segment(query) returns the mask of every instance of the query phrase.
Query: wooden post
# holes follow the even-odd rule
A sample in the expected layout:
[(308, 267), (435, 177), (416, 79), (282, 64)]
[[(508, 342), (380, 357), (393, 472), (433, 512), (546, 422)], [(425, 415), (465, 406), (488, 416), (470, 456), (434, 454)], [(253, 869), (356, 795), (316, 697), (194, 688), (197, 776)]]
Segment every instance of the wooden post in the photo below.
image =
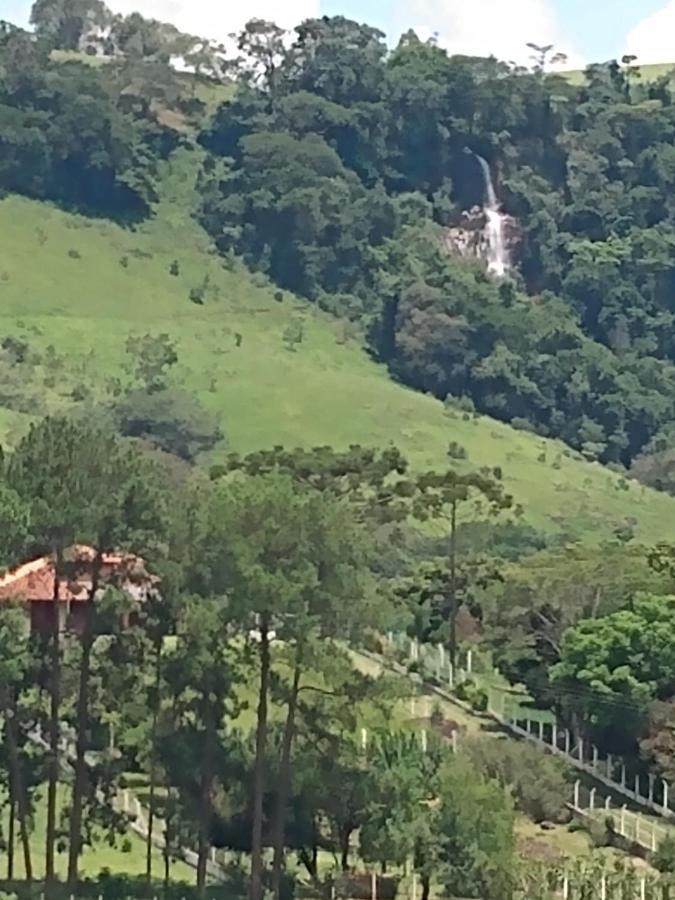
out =
[(452, 745), (453, 753), (456, 754), (457, 752), (458, 746), (458, 733), (456, 729), (452, 731)]
[(576, 780), (574, 787), (574, 806), (576, 810), (580, 809), (579, 801), (580, 799), (580, 780)]
[(639, 836), (640, 818), (639, 813), (636, 813), (635, 818), (635, 839), (638, 844), (639, 842)]
[(467, 652), (467, 660), (466, 665), (467, 675), (471, 675), (473, 671), (472, 665), (473, 661), (473, 656), (472, 651), (470, 648)]
[(625, 763), (622, 763), (621, 768), (621, 787), (624, 788), (626, 787), (626, 767)]
[(606, 810), (610, 810), (611, 806), (611, 796), (608, 795), (605, 800), (605, 808)]
[(411, 900), (417, 900), (417, 874), (413, 871), (412, 877)]
[(655, 777), (654, 773), (650, 772), (648, 777), (649, 781), (648, 794), (648, 799), (651, 804), (654, 800), (654, 791)]
[(580, 736), (578, 746), (578, 760), (583, 763), (584, 757), (584, 743), (582, 738)]
[(596, 788), (592, 788), (590, 791), (589, 802), (589, 807), (591, 811), (593, 811), (595, 807), (595, 802)]
[(606, 877), (604, 874), (601, 876), (600, 889), (600, 900), (607, 900), (607, 886)]
[(610, 780), (612, 779), (613, 771), (613, 759), (612, 754), (608, 754), (606, 762), (606, 777)]
[(656, 833), (656, 828), (655, 823), (652, 822), (652, 835), (651, 846), (652, 852), (655, 852), (657, 848)]
[(568, 900), (569, 896), (569, 879), (567, 875), (563, 875), (563, 881), (562, 892), (563, 900)]
[(426, 729), (422, 729), (421, 734), (421, 745), (422, 753), (425, 754), (427, 753), (427, 733)]
[(639, 799), (640, 795), (640, 775), (636, 773), (634, 781), (634, 791), (636, 799)]
[(565, 751), (566, 755), (570, 755), (571, 742), (571, 738), (569, 729), (565, 729)]
[(555, 720), (552, 725), (552, 747), (557, 750), (558, 748), (558, 736), (557, 723)]
[(592, 759), (593, 769), (597, 768), (598, 764), (598, 750), (597, 748), (594, 744), (592, 747)]
[(544, 725), (543, 720), (539, 720), (539, 739), (543, 744), (544, 740)]
[(643, 876), (640, 881), (640, 900), (646, 900), (646, 878)]
[(371, 900), (377, 900), (377, 876), (375, 872), (371, 872)]
[(361, 749), (365, 752), (367, 748), (367, 729), (363, 726), (361, 729)]
[(620, 833), (622, 836), (626, 836), (625, 827), (626, 805), (621, 806), (620, 823)]
[(449, 688), (451, 691), (454, 687), (454, 676), (453, 665), (449, 660), (448, 665), (448, 672)]
[(668, 784), (664, 779), (663, 784), (663, 810), (666, 814), (669, 810), (669, 798), (668, 796), (669, 792), (669, 788)]

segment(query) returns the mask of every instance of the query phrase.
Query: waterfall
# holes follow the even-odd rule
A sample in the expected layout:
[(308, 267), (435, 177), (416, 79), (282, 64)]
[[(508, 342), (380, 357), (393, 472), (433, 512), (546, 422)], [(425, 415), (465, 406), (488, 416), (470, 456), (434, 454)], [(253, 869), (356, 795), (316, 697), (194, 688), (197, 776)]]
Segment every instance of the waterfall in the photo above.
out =
[(503, 276), (510, 267), (509, 253), (506, 242), (505, 229), (506, 216), (501, 212), (500, 205), (495, 190), (489, 166), (486, 160), (478, 154), (474, 154), (481, 167), (485, 185), (485, 201), (484, 210), (487, 221), (485, 231), (485, 235), (488, 247), (487, 259), (489, 271), (497, 276)]

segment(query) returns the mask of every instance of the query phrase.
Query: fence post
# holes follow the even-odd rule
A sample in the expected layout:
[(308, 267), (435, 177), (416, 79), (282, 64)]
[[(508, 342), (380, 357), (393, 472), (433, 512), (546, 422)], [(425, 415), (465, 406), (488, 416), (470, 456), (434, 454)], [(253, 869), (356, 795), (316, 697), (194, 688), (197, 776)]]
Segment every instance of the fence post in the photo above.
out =
[(589, 800), (589, 807), (591, 811), (593, 811), (595, 807), (595, 802), (596, 788), (592, 788), (590, 791)]
[(576, 810), (580, 809), (579, 802), (580, 796), (579, 798), (580, 790), (580, 780), (576, 780), (574, 787), (574, 806)]
[(650, 772), (648, 776), (649, 781), (648, 794), (648, 799), (651, 804), (654, 800), (654, 790), (655, 776), (653, 772)]
[(582, 738), (580, 736), (578, 746), (578, 760), (583, 763), (584, 757), (583, 752), (584, 754), (584, 742)]
[(625, 763), (622, 763), (621, 768), (621, 787), (624, 788), (626, 787), (626, 767)]
[(565, 728), (565, 754), (569, 756), (570, 752), (571, 738), (569, 728)]
[(664, 779), (663, 784), (663, 810), (666, 814), (669, 809), (669, 796), (668, 798), (669, 788), (668, 784)]
[(558, 740), (557, 721), (554, 720), (552, 727), (552, 747), (557, 750), (558, 748)]
[(544, 743), (544, 725), (543, 720), (540, 720), (538, 724), (539, 726), (539, 738), (540, 742)]
[(421, 745), (422, 753), (426, 755), (427, 749), (427, 733), (426, 729), (422, 729), (421, 734)]
[(651, 846), (652, 852), (655, 852), (657, 848), (656, 833), (656, 825), (652, 821), (652, 835)]
[(375, 872), (371, 872), (371, 900), (377, 900), (377, 876)]
[(643, 876), (640, 881), (640, 900), (646, 900), (646, 878)]
[(362, 751), (366, 751), (367, 747), (367, 729), (363, 726), (361, 729), (361, 747)]
[(638, 844), (639, 842), (639, 833), (640, 821), (640, 817), (639, 813), (635, 813), (635, 839)]
[(626, 805), (621, 806), (620, 823), (620, 832), (621, 836), (626, 836), (625, 831), (625, 823), (626, 809)]
[(414, 719), (416, 712), (415, 696), (411, 697), (411, 715)]
[(610, 810), (611, 806), (611, 796), (608, 795), (605, 799), (605, 808), (606, 810)]
[(640, 775), (636, 773), (634, 781), (634, 791), (636, 799), (639, 799), (640, 795)]
[(457, 738), (458, 733), (456, 729), (452, 731), (452, 743), (453, 753), (455, 754), (457, 753), (458, 745), (458, 736)]
[(453, 665), (449, 660), (448, 665), (448, 671), (449, 689), (452, 690), (454, 686), (454, 678)]
[(417, 874), (413, 871), (412, 878), (412, 885), (411, 900), (417, 900)]
[(472, 665), (473, 661), (473, 654), (471, 649), (467, 650), (466, 670), (468, 675), (471, 675), (473, 671)]
[(598, 750), (597, 748), (594, 744), (592, 747), (592, 764), (594, 769), (596, 769), (598, 765)]
[(562, 890), (563, 900), (568, 900), (569, 896), (569, 879), (567, 875), (563, 875), (563, 886)]
[(606, 877), (604, 874), (601, 876), (600, 889), (600, 900), (607, 900), (607, 886)]
[(613, 759), (612, 754), (608, 754), (606, 762), (606, 776), (608, 780), (612, 780), (613, 772)]

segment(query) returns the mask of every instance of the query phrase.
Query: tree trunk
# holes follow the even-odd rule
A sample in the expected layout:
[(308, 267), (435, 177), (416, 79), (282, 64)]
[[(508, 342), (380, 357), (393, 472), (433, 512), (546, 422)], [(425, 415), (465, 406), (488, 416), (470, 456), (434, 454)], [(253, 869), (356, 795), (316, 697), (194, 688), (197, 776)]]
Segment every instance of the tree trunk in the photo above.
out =
[[(15, 723), (15, 711), (10, 704), (5, 694), (3, 701), (3, 710), (5, 718), (7, 749), (10, 772), (11, 797), (10, 816), (10, 830), (11, 834), (8, 869), (8, 879), (12, 878), (13, 873), (15, 812), (18, 811), (19, 829), (24, 861), (25, 880), (31, 883), (33, 876), (30, 843), (29, 816), (28, 804), (19, 757), (18, 746)], [(12, 872), (10, 875), (10, 865)]]
[(450, 618), (449, 650), (450, 660), (454, 676), (456, 663), (457, 649), (457, 636), (456, 632), (457, 614), (457, 584), (456, 561), (457, 554), (456, 539), (457, 500), (453, 498), (451, 508), (451, 523), (449, 553), (450, 557), (450, 589), (451, 593)]
[(274, 846), (273, 878), (272, 883), (275, 900), (280, 900), (281, 877), (284, 854), (285, 830), (287, 814), (287, 807), (291, 784), (291, 761), (292, 747), (295, 730), (295, 720), (302, 670), (303, 648), (303, 641), (298, 637), (296, 648), (296, 656), (292, 683), (283, 738), (278, 777), (278, 786), (273, 838)]
[(349, 866), (350, 840), (352, 831), (351, 828), (345, 826), (341, 829), (340, 834), (341, 864), (341, 870), (344, 872), (349, 872)]
[(93, 563), (91, 585), (86, 607), (86, 613), (79, 672), (79, 678), (76, 721), (76, 749), (75, 772), (70, 820), (68, 865), (67, 878), (70, 886), (78, 882), (78, 865), (82, 847), (82, 818), (84, 797), (87, 783), (87, 771), (86, 754), (89, 732), (89, 705), (91, 658), (95, 635), (95, 597), (99, 587), (103, 553), (101, 549), (97, 549), (96, 556)]
[(430, 894), (431, 880), (429, 874), (424, 874), (421, 876), (422, 892), (421, 900), (429, 900)]
[(260, 665), (260, 675), (259, 698), (257, 714), (256, 745), (254, 779), (252, 838), (251, 845), (251, 871), (249, 895), (250, 900), (262, 900), (262, 886), (263, 864), (262, 850), (263, 824), (263, 808), (265, 781), (265, 756), (267, 737), (268, 697), (270, 669), (269, 631), (270, 620), (269, 613), (263, 612), (260, 617), (260, 645), (259, 649)]
[(9, 793), (9, 817), (7, 847), (7, 880), (12, 881), (14, 877), (14, 855), (15, 833), (15, 827), (16, 805), (14, 793), (14, 786), (10, 778)]
[(57, 793), (59, 778), (60, 704), (61, 694), (60, 649), (60, 578), (63, 561), (61, 549), (57, 549), (54, 554), (54, 582), (52, 602), (52, 617), (50, 641), (50, 673), (49, 680), (50, 706), (48, 736), (49, 748), (47, 774), (48, 779), (46, 836), (45, 847), (45, 882), (51, 885), (55, 879), (55, 850), (57, 826)]
[(206, 699), (205, 709), (206, 721), (206, 729), (204, 750), (202, 762), (199, 809), (199, 828), (197, 878), (197, 888), (200, 896), (204, 895), (206, 884), (208, 857), (210, 845), (211, 799), (213, 775), (214, 726), (207, 696)]
[(149, 792), (148, 831), (146, 842), (146, 879), (150, 883), (152, 879), (153, 843), (152, 839), (154, 826), (157, 771), (157, 755), (156, 750), (157, 732), (160, 704), (160, 697), (162, 650), (162, 641), (161, 636), (155, 648), (156, 653), (155, 664), (155, 693), (152, 716), (150, 740)]

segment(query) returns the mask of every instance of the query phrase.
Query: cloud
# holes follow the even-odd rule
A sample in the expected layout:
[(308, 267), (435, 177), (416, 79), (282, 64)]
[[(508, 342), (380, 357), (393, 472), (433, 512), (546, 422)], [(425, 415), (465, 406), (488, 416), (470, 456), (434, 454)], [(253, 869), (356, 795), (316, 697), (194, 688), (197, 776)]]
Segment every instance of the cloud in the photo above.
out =
[(675, 49), (673, 38), (675, 31), (675, 0), (671, 0), (664, 7), (640, 21), (629, 33), (626, 40), (625, 54), (636, 54), (639, 63), (664, 63), (672, 61), (675, 54)]
[(412, 26), (420, 37), (437, 34), (439, 42), (449, 53), (482, 56), (494, 55), (498, 58), (523, 64), (529, 64), (531, 51), (525, 46), (528, 41), (541, 45), (553, 44), (556, 51), (568, 54), (568, 68), (583, 67), (584, 61), (563, 34), (549, 0), (461, 0), (398, 0), (397, 23), (400, 31)]
[(271, 20), (285, 28), (292, 28), (304, 19), (318, 15), (319, 0), (256, 0), (240, 3), (229, 0), (108, 0), (108, 5), (114, 12), (126, 14), (136, 11), (144, 16), (173, 24), (183, 31), (216, 40), (225, 40), (229, 34), (240, 29), (251, 17)]

